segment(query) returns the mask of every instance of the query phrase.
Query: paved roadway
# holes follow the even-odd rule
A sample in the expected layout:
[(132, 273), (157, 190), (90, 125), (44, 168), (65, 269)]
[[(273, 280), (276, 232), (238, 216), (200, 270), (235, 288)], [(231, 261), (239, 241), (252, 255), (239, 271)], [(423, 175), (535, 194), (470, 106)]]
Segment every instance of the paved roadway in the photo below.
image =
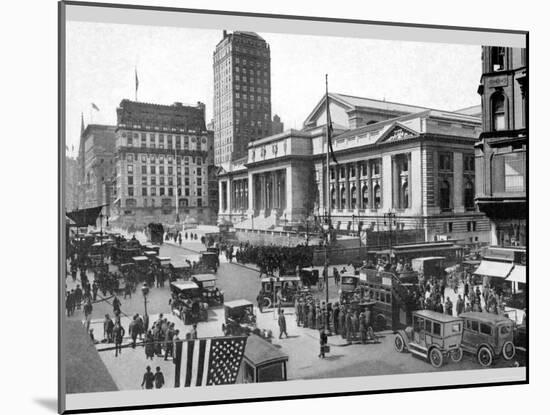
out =
[[(289, 355), (288, 372), (289, 379), (305, 379), (404, 373), (430, 372), (440, 370), (480, 369), (480, 365), (470, 356), (466, 355), (460, 364), (448, 363), (441, 369), (435, 369), (428, 363), (407, 353), (399, 354), (393, 350), (393, 335), (388, 332), (381, 335), (379, 344), (366, 345), (358, 344), (348, 345), (338, 336), (329, 337), (331, 352), (324, 361), (318, 358), (318, 333), (314, 330), (297, 327), (292, 309), (286, 309), (289, 338), (277, 339), (279, 332), (276, 318), (272, 312), (259, 313), (257, 309), (258, 327), (272, 330), (275, 336), (273, 344)], [(122, 390), (138, 389), (146, 365), (160, 366), (166, 377), (167, 387), (173, 385), (174, 366), (170, 360), (166, 361), (161, 357), (155, 357), (153, 361), (146, 361), (143, 348), (139, 347), (135, 349), (125, 348), (121, 356), (115, 358), (113, 351), (101, 351), (100, 355), (110, 372), (118, 387)], [(224, 290), (226, 301), (244, 298), (254, 303), (260, 287), (257, 269), (237, 264), (228, 264), (222, 256), (218, 273), (218, 286)], [(175, 322), (182, 338), (190, 328), (183, 325), (180, 320), (171, 315), (168, 301), (170, 294), (168, 285), (162, 288), (152, 288), (148, 297), (147, 309), (152, 322), (157, 319), (160, 312)], [(199, 336), (210, 336), (221, 335), (221, 324), (224, 320), (223, 307), (210, 310), (209, 323), (199, 323)], [(203, 249), (199, 242), (184, 242), (183, 247), (175, 246), (171, 244), (163, 244), (160, 251), (161, 255), (175, 258), (188, 255), (196, 255), (196, 251)], [(95, 303), (92, 315), (92, 325), (96, 338), (102, 338), (102, 320), (105, 314), (112, 314), (111, 300)], [(130, 298), (122, 299), (122, 312), (130, 316), (136, 313), (143, 314), (144, 304), (142, 293), (138, 291)], [(513, 366), (515, 362), (505, 362), (501, 360), (496, 363), (495, 367)], [(336, 297), (336, 288), (330, 280), (330, 298)], [(78, 309), (72, 319), (83, 320), (83, 314)], [(74, 284), (69, 276), (66, 283), (70, 289)], [(123, 325), (126, 329), (130, 319), (123, 319)]]

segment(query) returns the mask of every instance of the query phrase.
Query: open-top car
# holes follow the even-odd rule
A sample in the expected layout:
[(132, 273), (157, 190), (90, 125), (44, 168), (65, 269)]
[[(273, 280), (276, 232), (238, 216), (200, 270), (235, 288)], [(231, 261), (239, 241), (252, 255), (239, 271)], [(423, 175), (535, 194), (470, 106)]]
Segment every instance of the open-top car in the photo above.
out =
[(261, 289), (260, 293), (262, 309), (274, 307), (279, 305), (284, 306), (293, 306), (297, 295), (300, 290), (300, 278), (295, 276), (286, 276), (278, 277), (273, 276), (269, 277), (265, 277), (261, 279)]
[(242, 299), (227, 302), (224, 304), (225, 318), (225, 322), (222, 326), (222, 330), (226, 336), (250, 335), (256, 328), (256, 318), (254, 311), (253, 303), (247, 300)]
[(200, 290), (203, 300), (209, 304), (210, 306), (215, 305), (220, 305), (224, 303), (224, 293), (220, 289), (216, 287), (216, 276), (213, 274), (197, 274), (192, 276), (191, 280), (197, 284)]
[(208, 321), (208, 304), (202, 300), (199, 287), (195, 282), (189, 281), (177, 281), (170, 284), (172, 293), (172, 297), (169, 304), (171, 304), (172, 312), (183, 320), (185, 324), (192, 324), (201, 321)]
[(403, 330), (398, 330), (395, 335), (394, 342), (395, 349), (399, 352), (403, 352), (408, 351), (423, 358), (428, 360), (435, 368), (440, 368), (448, 357), (454, 362), (460, 362), (463, 356), (463, 351), (461, 344), (463, 329), (463, 319), (449, 315), (429, 310), (419, 310), (412, 313), (413, 323), (412, 327), (407, 327)]
[(484, 367), (489, 367), (493, 363), (495, 359), (501, 356), (506, 360), (512, 360), (516, 353), (516, 348), (514, 344), (514, 322), (505, 316), (491, 313), (481, 312), (466, 312), (458, 316), (464, 321), (464, 332), (462, 338), (462, 348), (467, 352), (475, 355), (480, 365)]

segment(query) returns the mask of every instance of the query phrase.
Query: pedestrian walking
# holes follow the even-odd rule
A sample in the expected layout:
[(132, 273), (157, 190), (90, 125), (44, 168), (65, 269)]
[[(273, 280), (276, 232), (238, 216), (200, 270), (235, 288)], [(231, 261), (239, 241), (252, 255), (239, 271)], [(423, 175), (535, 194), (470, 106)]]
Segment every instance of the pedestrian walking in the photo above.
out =
[(155, 353), (154, 340), (152, 332), (150, 330), (146, 332), (145, 339), (145, 351), (146, 359), (151, 359), (152, 361)]
[(147, 389), (153, 389), (154, 384), (155, 376), (151, 371), (151, 367), (147, 365), (145, 374), (143, 376), (141, 387)]
[(174, 324), (175, 323), (170, 323), (166, 332), (165, 341), (165, 356), (164, 360), (167, 360), (169, 355), (173, 358), (173, 342), (175, 333)]
[(192, 329), (190, 333), (190, 338), (194, 340), (194, 339), (198, 339), (198, 338), (197, 323), (193, 324)]
[(458, 298), (456, 304), (456, 310), (457, 316), (458, 316), (464, 312), (464, 301), (459, 293)]
[(122, 345), (123, 339), (125, 334), (125, 330), (122, 326), (120, 322), (121, 321), (117, 319), (113, 329), (113, 333), (115, 344), (115, 357), (117, 357), (120, 353), (121, 355)]
[(453, 305), (449, 297), (446, 298), (445, 307), (445, 313), (452, 316), (453, 312), (452, 314)]
[(137, 321), (138, 315), (137, 313), (135, 316), (134, 314), (132, 321), (130, 322), (128, 330), (132, 340), (132, 348), (135, 348), (138, 332), (139, 330)]
[(320, 358), (325, 358), (325, 352), (328, 341), (328, 337), (325, 330), (321, 329), (320, 332), (320, 352), (318, 356)]
[(103, 326), (104, 330), (103, 334), (103, 338), (109, 343), (113, 343), (113, 334), (114, 324), (112, 320), (109, 315), (110, 314), (106, 314)]
[(115, 316), (119, 316), (121, 312), (120, 306), (121, 308), (121, 303), (117, 296), (115, 294), (112, 305), (113, 307), (113, 312)]
[(92, 313), (92, 308), (93, 310), (92, 304), (90, 298), (87, 298), (87, 299), (84, 305), (84, 315), (86, 320), (88, 320), (88, 318)]
[(92, 286), (93, 300), (94, 302), (97, 301), (97, 296), (98, 290), (99, 288), (97, 283), (95, 279), (94, 280)]
[(283, 334), (288, 338), (286, 323), (286, 320), (284, 315), (284, 311), (282, 308), (279, 312), (278, 323), (280, 331), (279, 339), (281, 339), (281, 338)]
[(162, 373), (160, 368), (158, 365), (156, 368), (156, 371), (154, 375), (154, 380), (155, 388), (159, 389), (162, 388), (165, 382), (163, 373)]

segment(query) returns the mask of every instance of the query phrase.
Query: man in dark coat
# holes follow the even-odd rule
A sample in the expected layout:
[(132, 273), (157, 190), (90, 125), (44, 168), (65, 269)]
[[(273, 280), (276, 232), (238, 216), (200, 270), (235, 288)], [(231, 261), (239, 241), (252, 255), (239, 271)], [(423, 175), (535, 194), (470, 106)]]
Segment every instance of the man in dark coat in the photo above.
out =
[[(161, 371), (160, 367), (157, 366), (156, 368), (156, 372), (154, 375), (154, 383), (156, 388), (158, 389), (162, 388), (165, 382), (163, 373)], [(180, 239), (181, 241), (181, 237), (180, 235)]]
[(133, 320), (130, 322), (128, 330), (130, 335), (132, 339), (132, 348), (135, 348), (138, 332), (139, 330), (137, 320), (138, 316), (137, 314), (133, 316)]
[(281, 338), (284, 333), (287, 338), (288, 338), (287, 330), (286, 325), (286, 320), (284, 315), (284, 311), (282, 308), (279, 312), (278, 323), (280, 331), (279, 339), (281, 339)]
[(325, 346), (326, 346), (328, 342), (328, 338), (325, 330), (321, 329), (320, 332), (320, 352), (318, 357), (323, 358), (325, 358)]
[(119, 353), (120, 354), (121, 354), (122, 346), (123, 339), (125, 334), (125, 330), (122, 326), (119, 319), (117, 319), (113, 329), (113, 333), (115, 344), (115, 357), (117, 357)]
[(145, 385), (145, 389), (153, 389), (154, 385), (155, 376), (151, 371), (151, 367), (147, 365), (145, 374), (144, 374), (141, 386), (143, 388)]

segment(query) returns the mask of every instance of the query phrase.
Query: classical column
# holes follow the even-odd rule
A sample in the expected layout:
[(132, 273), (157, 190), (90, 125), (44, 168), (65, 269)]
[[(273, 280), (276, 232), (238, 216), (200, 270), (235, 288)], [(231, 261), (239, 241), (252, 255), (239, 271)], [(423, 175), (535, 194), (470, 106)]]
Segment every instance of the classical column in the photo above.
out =
[(344, 178), (344, 182), (346, 198), (346, 202), (344, 207), (346, 210), (350, 210), (351, 206), (351, 202), (350, 191), (351, 187), (350, 184), (350, 180), (349, 163), (344, 166), (345, 177)]
[(367, 162), (368, 164), (367, 168), (368, 174), (368, 181), (367, 179), (369, 197), (368, 204), (368, 208), (372, 210), (374, 206), (374, 182), (373, 178), (374, 168), (372, 160), (368, 160)]
[(391, 157), (392, 173), (391, 181), (392, 191), (392, 201), (391, 205), (394, 209), (400, 207), (400, 193), (399, 195), (400, 187), (400, 181), (398, 157), (394, 155)]
[(408, 154), (407, 152), (407, 169), (408, 167), (407, 174), (408, 195), (408, 207), (411, 208), (412, 206), (412, 195), (413, 195), (411, 178), (412, 164), (412, 155), (410, 151)]
[(453, 152), (453, 184), (452, 188), (453, 194), (452, 193), (453, 208), (454, 212), (459, 213), (465, 212), (464, 201), (464, 188), (463, 157), (463, 153), (459, 152)]
[(360, 177), (361, 177), (361, 163), (356, 161), (355, 166), (355, 170), (356, 174), (355, 178), (356, 198), (356, 209), (362, 209), (362, 193)]

